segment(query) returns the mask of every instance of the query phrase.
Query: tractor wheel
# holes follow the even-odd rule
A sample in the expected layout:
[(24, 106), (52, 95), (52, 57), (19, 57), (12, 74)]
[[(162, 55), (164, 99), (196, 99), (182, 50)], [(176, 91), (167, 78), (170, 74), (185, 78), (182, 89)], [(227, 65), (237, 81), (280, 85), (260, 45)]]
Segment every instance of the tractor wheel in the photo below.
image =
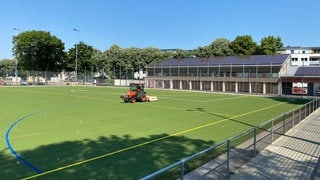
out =
[(147, 96), (143, 96), (142, 99), (143, 102), (146, 102), (147, 100)]
[(131, 103), (135, 103), (136, 101), (135, 97), (134, 99), (133, 97), (131, 100)]

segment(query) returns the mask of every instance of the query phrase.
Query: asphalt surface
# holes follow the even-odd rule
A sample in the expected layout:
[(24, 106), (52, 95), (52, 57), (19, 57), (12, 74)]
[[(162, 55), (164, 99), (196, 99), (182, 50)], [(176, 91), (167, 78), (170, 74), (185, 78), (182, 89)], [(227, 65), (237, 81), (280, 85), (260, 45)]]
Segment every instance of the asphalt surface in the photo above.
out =
[[(284, 179), (315, 180), (320, 180), (320, 167), (319, 169), (320, 161), (320, 109), (318, 109), (278, 139), (261, 151), (254, 157), (230, 175), (229, 179), (234, 180), (280, 180)], [(217, 171), (213, 168), (209, 167), (215, 167), (220, 163), (219, 158), (211, 162), (184, 176), (184, 179), (189, 179), (205, 180), (214, 179), (226, 179), (225, 176), (217, 175)], [(221, 158), (225, 160), (225, 157)]]
[(239, 169), (235, 174), (231, 175), (230, 179), (236, 180), (263, 179), (320, 179), (320, 171), (319, 167), (320, 161), (320, 109), (317, 110), (290, 130), (283, 136), (278, 139), (255, 157)]

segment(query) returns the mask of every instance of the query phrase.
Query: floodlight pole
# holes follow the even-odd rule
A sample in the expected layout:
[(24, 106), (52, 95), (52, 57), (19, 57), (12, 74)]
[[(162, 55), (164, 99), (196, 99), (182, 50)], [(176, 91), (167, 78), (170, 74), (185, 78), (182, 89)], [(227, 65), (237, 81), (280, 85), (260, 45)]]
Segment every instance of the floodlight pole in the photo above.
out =
[[(17, 58), (15, 58), (15, 83), (16, 87), (18, 83), (17, 84), (18, 71), (17, 67), (18, 63), (17, 62)], [(16, 28), (12, 29), (18, 32), (22, 29), (20, 29)]]
[[(76, 59), (75, 64), (76, 62), (75, 69), (75, 80), (77, 83), (78, 79), (77, 72), (77, 68), (78, 64), (77, 66), (78, 62), (78, 49), (77, 44), (75, 44), (76, 52)], [(73, 31), (78, 32), (79, 32), (79, 30), (74, 28)]]

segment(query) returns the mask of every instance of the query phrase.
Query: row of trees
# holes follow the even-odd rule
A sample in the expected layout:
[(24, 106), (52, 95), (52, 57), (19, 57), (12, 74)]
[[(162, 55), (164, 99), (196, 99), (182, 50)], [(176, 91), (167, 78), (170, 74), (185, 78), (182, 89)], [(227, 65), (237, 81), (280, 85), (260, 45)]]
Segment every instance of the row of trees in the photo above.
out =
[(60, 71), (64, 70), (70, 72), (74, 71), (77, 63), (77, 70), (80, 74), (85, 71), (90, 71), (95, 72), (102, 71), (112, 73), (124, 70), (136, 71), (143, 70), (144, 67), (151, 62), (170, 58), (176, 58), (197, 57), (204, 58), (216, 56), (245, 55), (253, 55), (257, 54), (266, 55), (275, 54), (283, 45), (280, 37), (270, 36), (262, 38), (259, 45), (254, 41), (250, 35), (238, 36), (232, 41), (224, 38), (219, 38), (215, 40), (210, 44), (206, 46), (201, 46), (194, 50), (185, 50), (181, 49), (167, 50), (161, 50), (153, 47), (145, 48), (122, 48), (116, 44), (103, 52), (81, 41), (68, 51), (65, 51), (64, 44), (60, 39), (46, 31), (37, 31), (36, 30), (23, 32), (13, 37), (13, 53), (16, 59), (12, 60), (4, 60), (0, 61), (0, 69), (11, 69), (18, 63), (20, 69), (38, 71)]

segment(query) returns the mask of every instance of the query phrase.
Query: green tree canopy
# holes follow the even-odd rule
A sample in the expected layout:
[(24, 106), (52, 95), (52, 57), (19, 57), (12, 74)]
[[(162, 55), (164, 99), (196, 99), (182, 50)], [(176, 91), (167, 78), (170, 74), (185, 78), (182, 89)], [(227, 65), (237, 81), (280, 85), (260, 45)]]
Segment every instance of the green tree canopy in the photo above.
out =
[(114, 74), (115, 73), (117, 73), (121, 70), (121, 66), (123, 68), (125, 65), (125, 61), (124, 63), (122, 58), (121, 60), (121, 55), (123, 50), (122, 49), (120, 46), (116, 45), (112, 45), (109, 49), (104, 52), (107, 58), (107, 63), (109, 64), (111, 72), (112, 70)]
[(162, 51), (159, 49), (151, 47), (145, 48), (139, 48), (135, 47), (127, 48), (122, 48), (118, 45), (114, 45), (104, 52), (104, 57), (105, 55), (107, 62), (106, 60), (105, 65), (110, 68), (109, 70), (115, 72), (113, 73), (118, 73), (121, 71), (132, 71), (136, 72), (140, 70), (144, 70), (145, 66), (150, 63), (154, 61), (163, 60), (163, 59), (172, 58), (177, 54), (172, 51)]
[(27, 31), (23, 32), (18, 35), (13, 37), (13, 53), (15, 57), (19, 60), (19, 66), (25, 69), (33, 70), (46, 71), (61, 71), (65, 64), (65, 59), (64, 44), (61, 40), (54, 36), (50, 34), (50, 32), (31, 30), (33, 31)]
[(282, 47), (283, 47), (283, 44), (280, 37), (271, 36), (267, 36), (267, 37), (262, 38), (261, 42), (260, 40), (259, 54), (269, 55), (276, 54), (278, 50)]
[(0, 61), (0, 70), (3, 70), (14, 69), (16, 64), (15, 60), (5, 59), (4, 59)]
[(210, 46), (201, 46), (197, 48), (194, 53), (196, 57), (201, 58), (207, 58), (211, 56), (212, 54), (211, 55), (211, 51), (209, 47)]
[(181, 49), (177, 49), (173, 54), (173, 58), (178, 58), (176, 59), (191, 57), (192, 55), (193, 54), (189, 51), (188, 51)]
[(103, 71), (108, 68), (109, 68), (107, 62), (107, 60), (104, 53), (97, 49), (93, 49), (92, 62), (92, 72), (96, 72)]
[[(172, 49), (161, 50), (153, 47), (143, 48), (132, 47), (130, 48), (122, 48), (116, 44), (103, 52), (82, 42), (80, 42), (68, 50), (68, 53), (64, 52), (64, 44), (57, 38), (53, 36), (49, 32), (32, 30), (20, 33), (19, 35), (13, 37), (13, 52), (18, 61), (19, 69), (46, 71), (58, 71), (65, 70), (69, 72), (74, 71), (77, 63), (77, 70), (80, 74), (85, 71), (98, 72), (104, 72), (111, 76), (113, 74), (126, 71), (132, 71), (136, 72), (140, 70), (144, 70), (145, 66), (153, 62), (170, 58), (177, 58), (177, 59), (190, 57), (207, 58), (215, 56), (245, 55), (264, 54), (275, 54), (283, 45), (280, 37), (268, 36), (262, 39), (259, 46), (254, 41), (250, 35), (238, 36), (232, 41), (224, 38), (218, 38), (210, 44), (205, 46), (201, 46), (194, 50)], [(4, 69), (4, 64), (0, 65)]]
[(230, 47), (233, 51), (235, 55), (251, 55), (256, 54), (257, 48), (258, 47), (256, 43), (255, 43), (250, 35), (245, 35), (243, 36), (237, 36), (235, 40), (234, 40), (230, 43)]
[(77, 44), (76, 44), (74, 48), (69, 49), (68, 56), (68, 66), (67, 66), (70, 71), (75, 70), (76, 65), (77, 63), (77, 72), (79, 72), (83, 73), (84, 71), (91, 70), (95, 65), (95, 63), (93, 57), (94, 53), (94, 49), (92, 46), (88, 45), (81, 41)]
[(226, 39), (222, 38), (218, 38), (209, 45), (208, 46), (198, 47), (195, 51), (195, 55), (196, 57), (207, 58), (217, 56), (228, 56), (233, 55), (233, 52), (231, 48), (230, 47), (230, 41)]
[(230, 41), (227, 39), (223, 38), (219, 38), (217, 39), (210, 44), (209, 46), (211, 50), (211, 56), (229, 56), (233, 54), (233, 52), (231, 48), (230, 47)]

